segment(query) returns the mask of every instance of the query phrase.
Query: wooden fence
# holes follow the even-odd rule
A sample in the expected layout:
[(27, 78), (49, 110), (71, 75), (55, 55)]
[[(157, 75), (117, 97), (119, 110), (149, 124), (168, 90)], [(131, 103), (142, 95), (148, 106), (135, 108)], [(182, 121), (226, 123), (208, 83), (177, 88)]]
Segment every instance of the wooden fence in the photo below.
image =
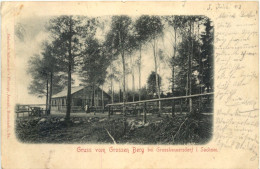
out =
[[(171, 113), (173, 117), (178, 109), (178, 113), (189, 112), (190, 112), (189, 107), (189, 100), (192, 100), (193, 104), (192, 109), (196, 109), (196, 111), (201, 112), (212, 112), (213, 110), (213, 101), (212, 96), (214, 96), (214, 93), (207, 93), (205, 94), (198, 94), (186, 96), (171, 97), (165, 98), (146, 100), (131, 102), (107, 104), (106, 106), (108, 109), (108, 118), (116, 112), (122, 112), (124, 108), (126, 112), (130, 112), (133, 114), (140, 114), (140, 112), (143, 112), (143, 118), (144, 124), (146, 121), (146, 117), (148, 112), (151, 113), (159, 112), (160, 113), (167, 112), (171, 112)], [(159, 110), (159, 104), (161, 104), (161, 110)]]
[(15, 111), (18, 118), (20, 117), (20, 114), (22, 114), (22, 117), (29, 116), (41, 116), (45, 114), (47, 114), (46, 109), (42, 107), (45, 107), (45, 104), (31, 104), (29, 105), (16, 105), (16, 109)]
[[(51, 110), (53, 110), (59, 112), (66, 112), (67, 108), (67, 106), (51, 106)], [(85, 110), (84, 109), (82, 106), (71, 106), (71, 113), (81, 112)]]

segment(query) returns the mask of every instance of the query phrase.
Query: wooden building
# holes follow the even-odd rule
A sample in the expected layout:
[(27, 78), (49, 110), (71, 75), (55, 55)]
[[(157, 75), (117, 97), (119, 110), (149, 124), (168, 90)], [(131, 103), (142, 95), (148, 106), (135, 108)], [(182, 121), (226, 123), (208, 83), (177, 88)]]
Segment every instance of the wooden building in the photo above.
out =
[[(75, 87), (72, 87), (71, 89), (71, 93), (72, 99), (71, 106), (72, 112), (79, 111), (84, 111), (85, 104), (91, 107), (100, 107), (104, 106), (110, 102), (111, 98), (108, 94), (98, 87), (96, 88), (94, 92), (90, 86), (79, 86)], [(61, 111), (66, 111), (67, 87), (62, 91), (52, 96), (52, 110)], [(102, 99), (103, 96), (103, 101)]]

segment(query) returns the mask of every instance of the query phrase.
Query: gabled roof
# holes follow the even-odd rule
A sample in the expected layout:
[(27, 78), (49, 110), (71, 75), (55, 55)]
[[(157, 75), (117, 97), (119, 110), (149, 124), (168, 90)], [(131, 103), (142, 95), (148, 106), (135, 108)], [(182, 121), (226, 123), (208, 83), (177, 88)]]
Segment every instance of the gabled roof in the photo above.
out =
[[(64, 89), (64, 90), (52, 96), (52, 98), (56, 98), (65, 97), (67, 96), (67, 88)], [(71, 94), (73, 94), (79, 91), (85, 87), (83, 86), (78, 86), (76, 87), (71, 87)]]
[[(52, 98), (58, 98), (67, 97), (67, 88), (64, 89), (60, 92), (52, 96)], [(85, 88), (87, 86), (78, 86), (74, 87), (71, 87), (71, 94), (73, 94)], [(104, 91), (103, 90), (104, 93), (104, 95), (108, 96), (110, 98), (112, 97)], [(102, 90), (102, 89), (98, 87), (99, 90)]]

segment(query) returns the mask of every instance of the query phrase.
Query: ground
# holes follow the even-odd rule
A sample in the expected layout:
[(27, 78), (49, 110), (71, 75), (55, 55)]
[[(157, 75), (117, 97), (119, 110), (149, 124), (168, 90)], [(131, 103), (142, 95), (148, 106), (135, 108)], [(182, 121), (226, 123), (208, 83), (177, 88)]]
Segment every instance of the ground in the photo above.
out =
[(181, 114), (176, 113), (175, 117), (171, 117), (170, 113), (161, 115), (159, 118), (157, 114), (147, 114), (147, 124), (142, 122), (143, 115), (135, 116), (127, 116), (127, 124), (126, 133), (124, 133), (124, 124), (123, 115), (118, 115), (120, 114), (112, 115), (109, 119), (107, 113), (88, 114), (81, 112), (83, 113), (71, 113), (71, 123), (67, 123), (64, 121), (65, 113), (53, 113), (49, 116), (35, 117), (20, 117), (16, 119), (16, 131), (18, 139), (22, 142), (29, 143), (78, 143), (113, 144), (114, 140), (118, 144), (203, 144), (207, 142), (211, 139), (212, 129), (212, 114), (196, 114), (187, 116), (185, 113)]

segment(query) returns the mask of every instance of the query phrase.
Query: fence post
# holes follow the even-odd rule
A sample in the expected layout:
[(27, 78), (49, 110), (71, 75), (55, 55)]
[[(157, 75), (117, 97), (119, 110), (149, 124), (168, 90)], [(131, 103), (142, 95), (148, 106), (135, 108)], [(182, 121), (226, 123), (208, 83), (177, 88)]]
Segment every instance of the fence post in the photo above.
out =
[(192, 113), (194, 113), (193, 108), (193, 100), (192, 99), (194, 98), (190, 97), (189, 100), (189, 111), (190, 115)]
[(135, 117), (137, 113), (136, 112), (136, 103), (134, 106), (133, 114)]
[(139, 117), (141, 113), (140, 106), (140, 104), (138, 104), (138, 111), (137, 116)]
[(175, 100), (173, 100), (172, 103), (172, 117), (174, 117), (175, 113)]
[(146, 111), (147, 113), (146, 108), (146, 102), (144, 103), (143, 116), (143, 122), (145, 125), (146, 121)]
[(180, 99), (180, 105), (181, 115), (183, 113), (182, 110), (182, 99)]
[(108, 106), (108, 117), (110, 120), (110, 106)]
[(199, 96), (199, 113), (201, 113), (202, 101), (202, 96)]
[(160, 116), (160, 112), (161, 114), (160, 109), (160, 104), (158, 100), (157, 103), (157, 107), (158, 111), (157, 111), (159, 116)]

